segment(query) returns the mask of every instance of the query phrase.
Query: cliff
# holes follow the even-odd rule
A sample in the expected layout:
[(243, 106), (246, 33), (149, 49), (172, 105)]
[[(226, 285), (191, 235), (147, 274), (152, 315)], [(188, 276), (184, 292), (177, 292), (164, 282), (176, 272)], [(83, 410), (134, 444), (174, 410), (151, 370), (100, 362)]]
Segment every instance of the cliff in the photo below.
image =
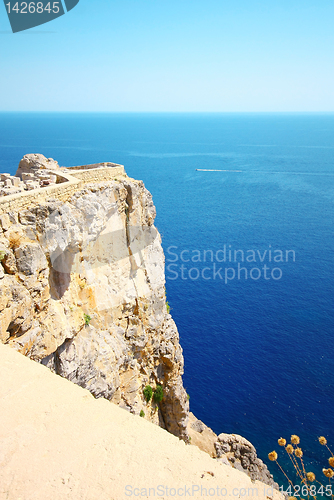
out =
[[(96, 397), (103, 397), (136, 414), (145, 412), (145, 418), (160, 425), (180, 438), (187, 440), (188, 400), (182, 383), (183, 359), (177, 328), (166, 307), (164, 261), (160, 235), (154, 226), (155, 210), (150, 193), (145, 188), (143, 183), (113, 171), (111, 166), (112, 179), (102, 183), (88, 179), (85, 186), (68, 195), (64, 201), (46, 201), (35, 205), (30, 201), (30, 210), (12, 211), (1, 216), (0, 251), (3, 258), (0, 265), (0, 340), (34, 360), (46, 365), (54, 372), (89, 390)], [(163, 387), (164, 397), (161, 403), (147, 402), (142, 392), (146, 385)]]
[[(221, 462), (245, 473), (252, 479), (277, 487), (265, 465), (257, 457), (255, 448), (241, 436), (223, 434), (217, 435), (189, 412), (189, 403), (182, 383), (183, 359), (177, 328), (167, 309), (165, 290), (164, 259), (160, 236), (154, 225), (156, 212), (151, 195), (145, 188), (143, 182), (129, 178), (121, 165), (106, 163), (68, 168), (60, 167), (54, 160), (38, 155), (26, 155), (20, 163), (15, 179), (28, 178), (18, 186), (22, 192), (0, 196), (0, 341), (90, 392), (94, 397), (109, 400), (129, 412), (165, 429), (187, 443), (191, 442)], [(163, 392), (162, 401), (146, 398), (144, 389), (148, 386), (155, 390), (161, 385)], [(57, 181), (52, 185), (44, 181), (51, 178)], [(10, 174), (4, 174), (8, 185)]]

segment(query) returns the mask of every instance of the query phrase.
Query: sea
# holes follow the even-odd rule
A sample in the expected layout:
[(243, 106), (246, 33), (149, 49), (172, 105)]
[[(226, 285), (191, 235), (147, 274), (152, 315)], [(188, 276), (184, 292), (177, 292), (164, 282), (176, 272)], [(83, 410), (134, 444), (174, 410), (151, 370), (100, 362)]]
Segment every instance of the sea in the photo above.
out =
[(179, 331), (185, 362), (184, 385), (189, 395), (190, 410), (217, 433), (241, 434), (255, 445), (259, 457), (267, 463), (276, 480), (288, 485), (275, 463), (268, 462), (268, 453), (276, 449), (281, 464), (295, 481), (290, 461), (276, 440), (296, 434), (300, 437), (306, 467), (320, 479), (322, 467), (328, 467), (329, 451), (318, 443), (318, 436), (325, 436), (334, 450), (334, 369), (333, 356), (334, 312), (334, 114), (253, 113), (209, 114), (141, 114), (1, 113), (0, 118), (0, 171), (14, 174), (23, 154), (40, 153), (57, 160), (62, 167), (107, 161), (123, 164), (129, 176), (143, 180), (157, 208), (156, 225), (161, 234), (166, 260), (166, 287), (168, 304)]

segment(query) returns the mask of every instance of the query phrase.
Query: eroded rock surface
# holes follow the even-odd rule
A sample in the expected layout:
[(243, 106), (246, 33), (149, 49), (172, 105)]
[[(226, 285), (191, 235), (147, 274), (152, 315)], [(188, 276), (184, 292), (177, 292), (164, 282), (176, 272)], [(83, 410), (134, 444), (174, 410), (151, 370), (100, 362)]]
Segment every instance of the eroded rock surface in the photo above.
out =
[[(2, 218), (0, 233), (0, 337), (2, 341), (34, 360), (44, 364), (56, 373), (87, 389), (96, 397), (106, 398), (135, 414), (145, 412), (145, 418), (165, 428), (177, 436), (187, 441), (188, 400), (182, 382), (183, 358), (176, 326), (166, 307), (164, 267), (164, 257), (159, 234), (154, 226), (155, 210), (150, 193), (145, 188), (142, 182), (128, 179), (89, 185), (66, 202), (51, 202)], [(158, 384), (163, 387), (164, 397), (161, 403), (145, 400), (142, 389), (149, 384), (154, 390)], [(24, 158), (20, 164), (21, 171), (45, 163), (44, 158)]]
[(220, 462), (247, 474), (253, 480), (259, 480), (276, 489), (280, 487), (274, 482), (273, 477), (270, 473), (266, 465), (257, 456), (255, 447), (246, 439), (236, 434), (227, 434), (223, 433), (218, 436), (208, 427), (202, 421), (197, 419), (194, 414), (190, 412), (189, 415), (188, 428), (191, 444), (195, 445), (215, 458)]
[(58, 162), (51, 158), (47, 158), (41, 154), (26, 154), (22, 159), (19, 164), (19, 166), (16, 172), (16, 176), (22, 178), (22, 173), (33, 174), (39, 172), (42, 170), (56, 170), (60, 168)]
[(262, 460), (257, 457), (256, 449), (250, 442), (240, 435), (234, 434), (230, 434), (220, 433), (215, 445), (218, 460), (222, 458), (225, 464), (227, 460), (235, 468), (246, 473), (253, 480), (259, 480), (277, 489), (279, 488), (278, 484), (274, 482), (273, 477), (270, 473), (267, 467)]

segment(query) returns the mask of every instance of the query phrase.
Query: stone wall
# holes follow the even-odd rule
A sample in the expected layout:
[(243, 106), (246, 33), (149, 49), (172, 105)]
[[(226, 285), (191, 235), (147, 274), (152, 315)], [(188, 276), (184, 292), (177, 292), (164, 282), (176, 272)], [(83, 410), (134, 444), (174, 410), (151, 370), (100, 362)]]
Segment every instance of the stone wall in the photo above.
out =
[[(95, 168), (90, 168), (86, 170), (81, 165), (80, 170), (76, 170), (75, 167), (62, 172), (61, 177), (65, 180), (62, 183), (12, 195), (6, 196), (0, 198), (0, 215), (10, 212), (17, 212), (45, 202), (51, 199), (55, 199), (61, 201), (65, 201), (75, 193), (89, 183), (113, 180), (116, 176), (125, 175), (124, 166), (120, 165), (106, 163), (105, 165), (116, 165), (109, 167), (100, 167), (96, 164)], [(60, 175), (57, 171), (58, 178)]]
[(78, 170), (74, 172), (71, 172), (71, 176), (76, 177), (74, 178), (79, 179), (85, 183), (96, 182), (100, 182), (106, 180), (113, 180), (116, 176), (125, 174), (124, 166), (116, 166), (118, 167), (95, 168), (97, 169), (88, 170), (82, 169), (84, 170)]
[(77, 166), (67, 167), (67, 170), (71, 171), (74, 170), (87, 170), (99, 168), (111, 168), (118, 167), (121, 165), (109, 162), (101, 162), (103, 163), (98, 163), (85, 165)]

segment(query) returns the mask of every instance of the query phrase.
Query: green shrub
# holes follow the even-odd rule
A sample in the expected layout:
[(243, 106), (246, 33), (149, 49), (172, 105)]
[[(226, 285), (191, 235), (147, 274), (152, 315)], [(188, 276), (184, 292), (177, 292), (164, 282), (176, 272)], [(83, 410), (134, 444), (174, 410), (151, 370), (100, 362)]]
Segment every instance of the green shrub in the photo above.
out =
[(6, 252), (4, 251), (0, 251), (0, 261), (2, 261), (6, 255)]
[(166, 306), (168, 315), (170, 312), (170, 306), (167, 300), (166, 302)]
[(140, 413), (140, 417), (145, 417), (145, 414), (143, 410), (141, 410)]
[(87, 314), (84, 314), (85, 325), (89, 326), (87, 325), (89, 325), (92, 318)]
[(154, 392), (154, 400), (156, 403), (160, 403), (162, 400), (164, 396), (163, 389), (161, 385), (157, 385), (157, 386)]
[(148, 385), (144, 388), (143, 393), (145, 398), (148, 403), (152, 398), (153, 392), (151, 385)]
[(187, 392), (187, 396), (188, 402), (190, 400), (190, 396)]

